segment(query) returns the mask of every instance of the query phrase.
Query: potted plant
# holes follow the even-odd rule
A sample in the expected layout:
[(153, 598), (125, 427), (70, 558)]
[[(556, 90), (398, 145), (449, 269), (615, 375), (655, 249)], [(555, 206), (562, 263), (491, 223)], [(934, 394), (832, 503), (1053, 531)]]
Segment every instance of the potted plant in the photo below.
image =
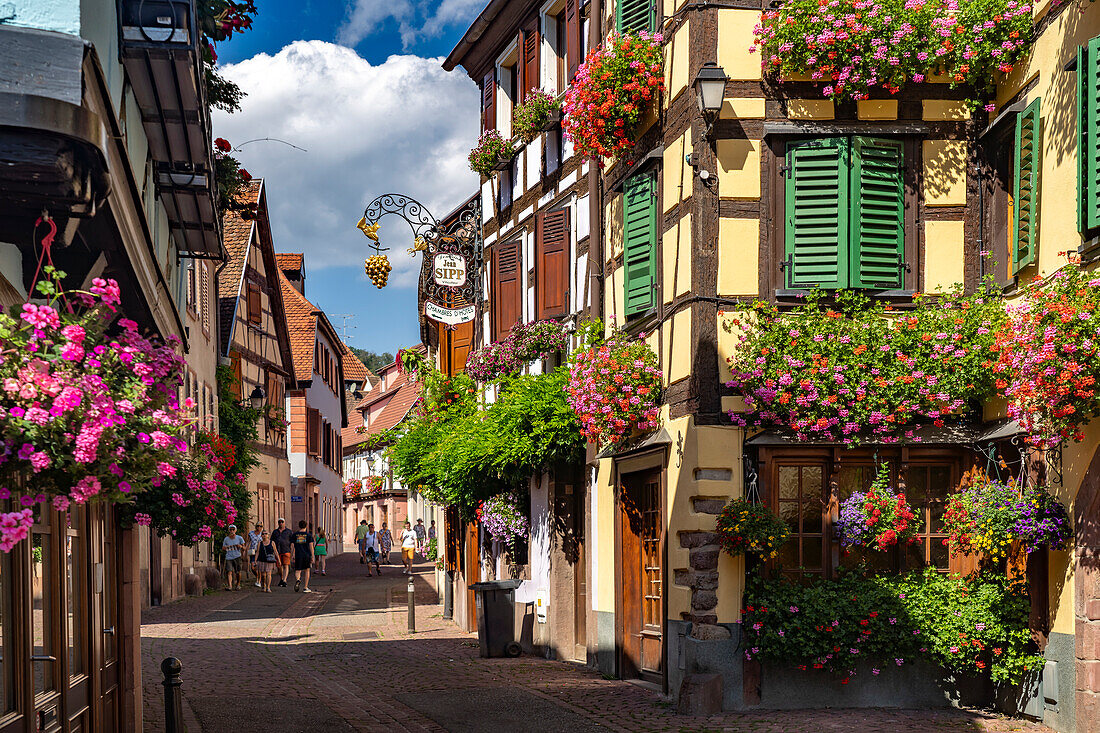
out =
[(922, 527), (922, 522), (909, 505), (904, 494), (895, 492), (890, 485), (889, 469), (882, 467), (867, 492), (854, 492), (841, 503), (839, 517), (836, 527), (842, 548), (860, 547), (882, 551), (906, 542), (917, 542), (916, 536)]
[(513, 110), (513, 129), (518, 137), (525, 143), (529, 142), (536, 136), (538, 132), (552, 129), (560, 120), (560, 103), (550, 94), (540, 89), (532, 89), (527, 94), (525, 100)]
[(645, 113), (655, 106), (664, 88), (662, 69), (663, 60), (662, 35), (644, 32), (621, 35), (613, 32), (603, 44), (590, 52), (563, 98), (563, 129), (572, 141), (578, 153), (591, 158), (613, 157), (634, 146), (637, 128)]
[(503, 139), (498, 131), (494, 129), (486, 132), (481, 136), (476, 147), (472, 149), (468, 157), (470, 169), (484, 176), (490, 176), (493, 171), (506, 169), (515, 155), (515, 149), (512, 141)]
[(657, 427), (662, 385), (657, 356), (645, 341), (617, 332), (604, 343), (575, 353), (570, 364), (570, 379), (567, 389), (567, 400), (581, 422), (581, 433), (591, 441), (606, 445), (622, 444), (635, 435)]
[(764, 11), (751, 50), (761, 52), (763, 72), (781, 81), (806, 78), (821, 83), (823, 96), (834, 99), (866, 99), (877, 89), (894, 95), (906, 84), (926, 82), (942, 71), (952, 87), (963, 86), (976, 90), (983, 99), (993, 94), (996, 73), (1009, 73), (1029, 48), (1032, 35), (1032, 4), (1015, 0), (957, 3), (946, 0), (866, 2), (859, 0), (840, 0), (824, 3), (813, 0), (790, 0), (777, 9)]
[(763, 559), (771, 559), (777, 556), (780, 548), (789, 538), (790, 532), (786, 523), (773, 512), (761, 504), (744, 498), (730, 500), (719, 515), (716, 524), (716, 530), (722, 550), (733, 556), (753, 554)]
[(503, 543), (510, 551), (514, 551), (516, 541), (527, 536), (529, 529), (529, 521), (525, 513), (521, 508), (519, 496), (514, 492), (504, 492), (482, 502), (478, 505), (476, 513), (477, 520), (495, 541)]

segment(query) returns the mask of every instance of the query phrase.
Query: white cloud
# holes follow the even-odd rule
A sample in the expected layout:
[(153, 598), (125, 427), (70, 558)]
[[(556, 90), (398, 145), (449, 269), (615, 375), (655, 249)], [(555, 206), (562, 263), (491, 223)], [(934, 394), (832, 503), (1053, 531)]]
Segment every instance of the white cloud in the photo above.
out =
[[(236, 144), (250, 139), (271, 137), (285, 140), (309, 151), (305, 152), (274, 142), (254, 142), (235, 153), (244, 168), (265, 179), (276, 251), (305, 251), (308, 268), (355, 267), (361, 281), (368, 240), (355, 227), (366, 205), (381, 193), (404, 193), (424, 203), (435, 216), (443, 216), (478, 190), (478, 179), (468, 168), (466, 157), (478, 134), (478, 95), (476, 86), (463, 72), (445, 73), (437, 59), (395, 55), (374, 66), (348, 48), (320, 41), (295, 41), (273, 56), (262, 54), (224, 68), (224, 74), (247, 92), (239, 113), (215, 113), (214, 133)], [(387, 216), (379, 232), (391, 262), (390, 287), (413, 287), (420, 263), (405, 253), (412, 241), (411, 229), (396, 216)]]
[(425, 0), (348, 0), (347, 16), (337, 33), (337, 41), (346, 45), (353, 46), (382, 29), (387, 22), (395, 23), (405, 49), (409, 48), (419, 41), (439, 38), (448, 27), (468, 25), (484, 6), (486, 0)]

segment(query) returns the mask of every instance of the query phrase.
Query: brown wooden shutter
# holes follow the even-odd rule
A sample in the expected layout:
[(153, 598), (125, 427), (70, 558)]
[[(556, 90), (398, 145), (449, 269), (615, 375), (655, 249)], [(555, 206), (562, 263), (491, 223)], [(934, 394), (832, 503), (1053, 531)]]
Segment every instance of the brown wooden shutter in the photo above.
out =
[(317, 409), (307, 407), (306, 411), (307, 435), (307, 453), (314, 456), (319, 456), (321, 449), (321, 423), (320, 414)]
[(522, 294), (520, 278), (520, 241), (516, 240), (500, 245), (494, 254), (494, 286), (492, 296), (493, 321), (492, 326), (494, 341), (499, 341), (507, 334), (512, 326), (519, 321), (522, 311)]
[(524, 29), (522, 33), (523, 65), (523, 77), (519, 96), (522, 103), (530, 89), (539, 88), (540, 82), (539, 64), (540, 60), (540, 44), (539, 21), (536, 15)]
[(201, 290), (199, 314), (201, 316), (203, 329), (208, 332), (210, 327), (210, 312), (212, 309), (212, 301), (210, 293), (210, 273), (206, 264), (202, 262), (201, 281)]
[(580, 0), (566, 0), (565, 13), (566, 58), (567, 82), (571, 82), (581, 62), (581, 21), (579, 9)]
[(495, 105), (496, 87), (494, 70), (492, 70), (485, 75), (482, 85), (482, 113), (483, 131), (488, 131), (496, 128)]
[(241, 399), (242, 387), (242, 360), (240, 354), (232, 351), (230, 355), (232, 368), (233, 382), (230, 388), (230, 393), (236, 401)]
[(568, 270), (570, 237), (569, 232), (569, 209), (563, 208), (551, 211), (540, 212), (536, 219), (536, 310), (538, 319), (556, 318), (569, 313), (569, 274)]
[(248, 321), (254, 324), (260, 324), (262, 321), (262, 305), (260, 288), (255, 283), (249, 283), (247, 290), (247, 315)]

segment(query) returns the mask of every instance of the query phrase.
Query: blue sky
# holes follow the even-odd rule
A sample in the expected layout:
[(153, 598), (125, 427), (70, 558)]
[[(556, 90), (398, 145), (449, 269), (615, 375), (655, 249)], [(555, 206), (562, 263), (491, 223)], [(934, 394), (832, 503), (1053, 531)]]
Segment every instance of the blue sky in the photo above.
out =
[[(306, 253), (306, 296), (328, 313), (350, 314), (348, 343), (375, 351), (394, 351), (419, 341), (415, 283), (420, 264), (404, 252), (412, 244), (409, 227), (394, 217), (383, 218), (380, 234), (394, 269), (387, 287), (378, 291), (362, 272), (367, 240), (354, 227), (367, 203), (377, 195), (399, 191), (422, 201), (437, 216), (444, 215), (476, 191), (477, 180), (464, 161), (478, 134), (477, 89), (461, 69), (447, 74), (439, 65), (484, 4), (482, 0), (259, 0), (253, 29), (217, 47), (222, 71), (246, 92), (241, 111), (231, 115), (214, 113), (214, 132), (236, 145), (255, 138), (280, 138), (306, 151), (273, 142), (250, 142), (234, 154), (252, 175), (265, 178), (276, 251)], [(344, 319), (331, 318), (339, 329)]]

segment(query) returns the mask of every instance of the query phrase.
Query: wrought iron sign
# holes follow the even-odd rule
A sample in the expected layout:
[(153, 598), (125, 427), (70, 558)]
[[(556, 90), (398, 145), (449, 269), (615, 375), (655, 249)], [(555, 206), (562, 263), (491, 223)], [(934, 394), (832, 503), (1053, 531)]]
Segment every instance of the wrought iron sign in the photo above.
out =
[(377, 269), (382, 250), (379, 234), (380, 220), (388, 214), (394, 214), (405, 220), (412, 229), (415, 244), (407, 250), (411, 257), (421, 250), (432, 276), (420, 279), (426, 317), (452, 327), (475, 319), (475, 304), (480, 300), (482, 259), (482, 242), (480, 197), (476, 197), (461, 209), (445, 227), (418, 201), (400, 194), (385, 194), (377, 198), (368, 205), (358, 226), (371, 241), (376, 253), (365, 262), (370, 275), (372, 259)]

